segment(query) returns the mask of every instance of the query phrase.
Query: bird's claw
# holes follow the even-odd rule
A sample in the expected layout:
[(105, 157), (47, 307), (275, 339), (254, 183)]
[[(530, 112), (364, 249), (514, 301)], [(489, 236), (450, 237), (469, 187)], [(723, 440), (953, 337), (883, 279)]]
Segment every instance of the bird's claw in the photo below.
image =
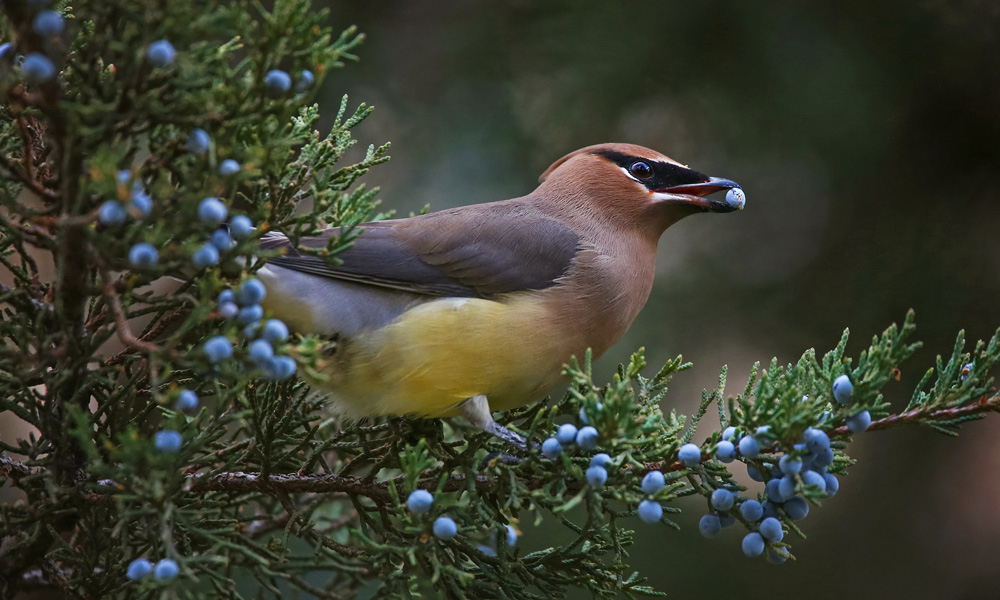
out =
[(523, 452), (527, 452), (531, 448), (537, 448), (537, 444), (529, 444), (525, 438), (517, 433), (499, 424), (493, 419), (486, 396), (478, 395), (465, 400), (460, 406), (463, 416), (475, 427), (493, 435), (514, 446)]

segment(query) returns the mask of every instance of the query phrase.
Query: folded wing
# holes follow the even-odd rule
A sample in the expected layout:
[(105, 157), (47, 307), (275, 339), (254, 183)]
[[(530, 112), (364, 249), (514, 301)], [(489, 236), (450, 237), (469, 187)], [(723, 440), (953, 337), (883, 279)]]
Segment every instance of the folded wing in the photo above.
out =
[[(284, 249), (283, 255), (267, 259), (271, 264), (303, 273), (433, 297), (474, 297), (490, 299), (509, 292), (546, 289), (567, 272), (576, 254), (581, 239), (575, 232), (557, 220), (522, 207), (499, 203), (444, 211), (407, 219), (367, 223), (352, 247), (338, 255), (343, 264), (334, 265), (318, 257), (306, 255), (291, 247), (286, 237), (270, 233), (261, 240), (262, 250)], [(331, 228), (319, 237), (299, 240), (303, 247), (322, 248), (340, 231)]]

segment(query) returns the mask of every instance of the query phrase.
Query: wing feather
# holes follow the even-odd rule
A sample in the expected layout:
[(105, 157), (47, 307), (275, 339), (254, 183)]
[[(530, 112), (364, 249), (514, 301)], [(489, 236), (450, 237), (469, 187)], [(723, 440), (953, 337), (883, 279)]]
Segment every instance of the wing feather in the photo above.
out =
[[(261, 249), (284, 249), (283, 255), (267, 259), (274, 265), (318, 276), (438, 297), (471, 297), (490, 298), (515, 291), (544, 289), (554, 284), (571, 266), (581, 240), (574, 231), (554, 218), (517, 206), (502, 207), (498, 204), (480, 205), (404, 219), (367, 223), (351, 248), (338, 255), (343, 264), (333, 265), (320, 258), (299, 253), (283, 235), (271, 233), (261, 239)], [(302, 247), (324, 248), (329, 239), (338, 234), (338, 229), (329, 229), (320, 236), (301, 240)]]

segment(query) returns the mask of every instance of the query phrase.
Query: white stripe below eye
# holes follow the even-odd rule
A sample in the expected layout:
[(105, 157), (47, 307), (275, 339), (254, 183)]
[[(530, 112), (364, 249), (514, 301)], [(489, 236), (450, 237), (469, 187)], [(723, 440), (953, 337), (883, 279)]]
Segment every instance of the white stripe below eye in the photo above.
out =
[[(628, 177), (641, 184), (645, 185), (641, 179), (637, 178), (630, 173), (629, 169), (623, 167), (619, 167)], [(660, 161), (656, 161), (648, 159), (639, 159), (648, 164), (653, 168), (653, 166), (658, 164), (661, 165), (667, 164)]]
[(678, 200), (679, 196), (667, 193), (661, 192), (654, 192), (652, 195), (654, 202), (659, 201), (674, 200)]
[[(655, 174), (655, 165), (672, 166), (676, 166), (687, 169), (687, 165), (682, 165), (669, 161), (664, 161), (642, 158), (638, 158), (635, 160), (645, 162), (653, 168)], [(623, 167), (619, 167), (626, 176), (641, 184), (645, 185), (642, 180), (633, 176), (627, 168)]]
[(632, 175), (629, 171), (629, 170), (623, 167), (620, 167), (624, 174), (635, 181), (641, 184), (643, 182), (637, 178)]
[(667, 201), (684, 203), (696, 206), (706, 206), (710, 205), (710, 201), (701, 197), (685, 194), (674, 194), (663, 192), (655, 192), (651, 194), (654, 202), (663, 202)]

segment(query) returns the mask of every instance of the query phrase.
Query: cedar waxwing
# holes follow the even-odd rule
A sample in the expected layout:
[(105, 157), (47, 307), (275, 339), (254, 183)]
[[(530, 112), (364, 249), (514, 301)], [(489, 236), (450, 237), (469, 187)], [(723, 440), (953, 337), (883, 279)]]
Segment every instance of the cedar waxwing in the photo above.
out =
[[(706, 176), (648, 148), (627, 144), (601, 144), (580, 149), (559, 159), (540, 176), (540, 186), (524, 197), (440, 211), (410, 218), (367, 223), (351, 248), (338, 255), (340, 266), (295, 251), (283, 235), (272, 233), (262, 238), (262, 249), (283, 251), (257, 273), (267, 290), (264, 306), (298, 332), (319, 334), (332, 341), (319, 366), (326, 379), (311, 382), (331, 394), (333, 411), (347, 416), (404, 415), (435, 417), (463, 415), (476, 426), (523, 447), (524, 439), (494, 422), (490, 411), (514, 408), (539, 400), (561, 382), (561, 368), (573, 356), (582, 357), (589, 347), (598, 358), (622, 336), (646, 301), (653, 283), (656, 245), (665, 229), (682, 218), (698, 212), (729, 212), (743, 207), (743, 195), (734, 181)], [(300, 240), (303, 247), (324, 248), (338, 229), (329, 229), (322, 236)], [(708, 194), (732, 189), (726, 200), (707, 198)]]

